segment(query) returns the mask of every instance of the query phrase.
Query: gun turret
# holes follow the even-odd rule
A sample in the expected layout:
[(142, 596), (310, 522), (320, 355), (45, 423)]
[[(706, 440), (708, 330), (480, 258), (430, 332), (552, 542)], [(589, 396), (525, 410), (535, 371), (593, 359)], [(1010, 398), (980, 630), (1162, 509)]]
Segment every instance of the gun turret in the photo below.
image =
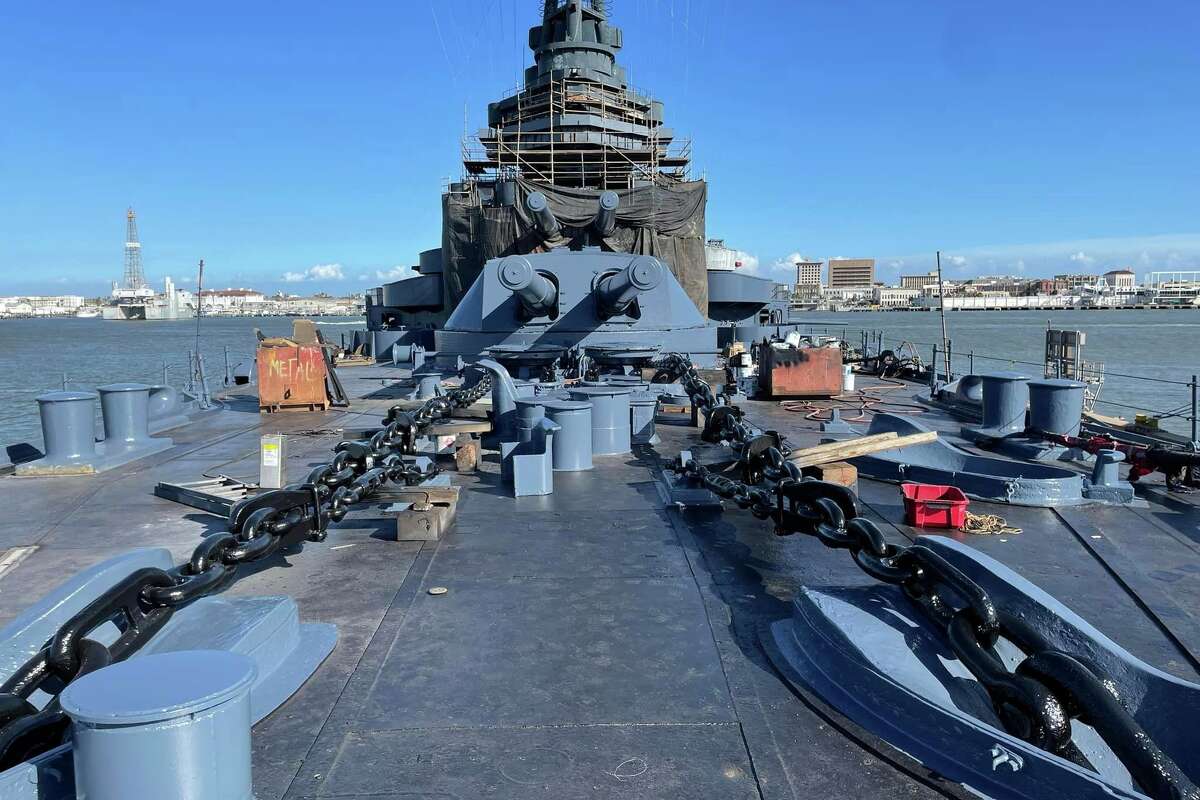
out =
[(501, 261), (498, 268), (498, 277), (502, 286), (511, 291), (518, 297), (525, 312), (531, 317), (549, 316), (557, 309), (558, 289), (552, 281), (535, 271), (529, 260), (521, 256), (508, 256)]
[(545, 195), (540, 192), (533, 192), (526, 198), (526, 208), (533, 215), (536, 229), (544, 242), (557, 238), (561, 231), (561, 226), (553, 213), (549, 208)]
[(599, 236), (604, 237), (610, 236), (616, 228), (616, 214), (620, 201), (616, 192), (606, 191), (600, 195), (597, 213), (592, 222), (593, 229)]
[(601, 316), (606, 318), (626, 313), (633, 302), (641, 294), (656, 288), (662, 281), (664, 267), (658, 259), (648, 256), (638, 256), (633, 259), (626, 268), (601, 280), (595, 289)]

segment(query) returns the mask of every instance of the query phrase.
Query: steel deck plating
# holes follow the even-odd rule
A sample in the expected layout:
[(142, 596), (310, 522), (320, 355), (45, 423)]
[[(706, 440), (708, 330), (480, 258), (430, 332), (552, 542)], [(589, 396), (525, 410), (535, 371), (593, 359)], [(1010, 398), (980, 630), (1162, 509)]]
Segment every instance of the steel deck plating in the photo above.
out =
[[(966, 796), (965, 789), (942, 781), (803, 692), (797, 692), (775, 671), (758, 641), (761, 627), (788, 617), (800, 586), (861, 585), (869, 581), (851, 562), (807, 537), (776, 538), (767, 524), (734, 509), (718, 516), (682, 514), (664, 507), (654, 483), (659, 466), (683, 449), (700, 449), (697, 429), (659, 422), (660, 446), (597, 459), (591, 472), (556, 474), (553, 496), (513, 499), (501, 484), (498, 461), (489, 453), (479, 473), (453, 477), (463, 491), (456, 530), (441, 542), (395, 543), (383, 529), (357, 527), (351, 518), (331, 528), (327, 539), (272, 558), (233, 585), (231, 595), (286, 594), (297, 600), (303, 621), (337, 623), (341, 635), (332, 655), (294, 697), (254, 729), (254, 781), (257, 798), (572, 798), (611, 797), (782, 798), (878, 796)], [(195, 480), (205, 473), (246, 477), (255, 473), (258, 437), (265, 432), (289, 433), (289, 473), (296, 476), (327, 460), (340, 430), (373, 427), (398, 395), (393, 367), (369, 367), (345, 374), (347, 393), (359, 399), (352, 412), (260, 419), (252, 399), (241, 397), (173, 432), (173, 448), (94, 477), (0, 479), (0, 500), (9, 511), (0, 527), (0, 548), (37, 547), (0, 577), (0, 620), (7, 621), (51, 587), (83, 568), (136, 546), (164, 546), (183, 559), (203, 536), (225, 530), (225, 519), (153, 497), (157, 480)], [(1200, 555), (1197, 550), (1200, 515), (1188, 497), (1154, 501), (1150, 507), (997, 508), (1023, 535), (970, 538), (970, 543), (1061, 600), (1132, 654), (1169, 673), (1194, 682), (1200, 673)], [(859, 494), (867, 512), (896, 543), (911, 538), (895, 486), (862, 480)], [(768, 402), (743, 404), (757, 424), (782, 431), (796, 447), (819, 442), (818, 425)], [(922, 420), (952, 438), (957, 422), (931, 413)]]

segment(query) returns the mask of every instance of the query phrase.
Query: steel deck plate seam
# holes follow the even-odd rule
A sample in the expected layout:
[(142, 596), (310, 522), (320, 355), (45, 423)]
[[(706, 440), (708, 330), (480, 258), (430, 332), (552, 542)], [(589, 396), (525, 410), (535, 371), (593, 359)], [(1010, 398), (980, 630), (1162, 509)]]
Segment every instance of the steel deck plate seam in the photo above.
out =
[[(1088, 552), (1107, 572), (1176, 647), (1196, 671), (1200, 675), (1200, 624), (1147, 576), (1132, 563), (1117, 544), (1103, 535), (1103, 528), (1081, 518), (1084, 514), (1064, 509), (1054, 509), (1055, 514)], [(1172, 610), (1170, 615), (1179, 621), (1173, 625), (1168, 623), (1155, 607)], [(1092, 535), (1099, 535), (1100, 539), (1092, 539)]]
[[(688, 547), (682, 539), (682, 535), (675, 523), (680, 514), (669, 514), (670, 526), (680, 547), (683, 551), (691, 578), (701, 599), (701, 604), (725, 685), (737, 723), (739, 733), (759, 798), (763, 798), (763, 788), (755, 755), (749, 743), (738, 706), (738, 699), (731, 682), (726, 664), (709, 609), (709, 598), (720, 599), (715, 594), (708, 592), (699, 577), (692, 559), (692, 548)], [(692, 545), (700, 552), (698, 542), (693, 541)], [(732, 610), (726, 606), (727, 611), (732, 621)], [(756, 694), (756, 701), (761, 709), (761, 703)], [(780, 753), (777, 745), (775, 752)], [(794, 787), (790, 787), (794, 796)]]
[[(361, 710), (362, 701), (352, 702), (353, 708), (342, 708), (343, 701), (351, 701), (350, 692), (361, 674), (372, 686), (380, 674), (380, 668), (386, 661), (422, 587), (440, 543), (423, 542), (417, 554), (372, 633), (337, 695), (329, 706), (329, 711), (300, 760), (295, 773), (279, 797), (291, 796), (301, 778), (301, 773), (312, 766), (310, 760), (328, 730), (333, 734), (334, 722), (348, 728)], [(319, 774), (327, 774), (336, 758), (336, 754), (326, 762), (316, 761), (320, 769)], [(385, 645), (379, 637), (386, 626), (389, 639)], [(369, 661), (377, 661), (371, 670), (365, 670)], [(369, 685), (360, 698), (366, 698), (370, 695)], [(376, 657), (380, 648), (383, 652)]]
[[(1200, 557), (1200, 542), (1195, 541), (1182, 532), (1161, 520), (1149, 509), (1142, 509), (1130, 508), (1143, 522), (1159, 530), (1173, 539), (1178, 543), (1192, 551), (1194, 555)], [(1184, 514), (1196, 514), (1200, 509), (1185, 503), (1180, 503), (1181, 508), (1177, 508), (1180, 516)], [(1168, 506), (1168, 503), (1159, 501), (1161, 505)]]

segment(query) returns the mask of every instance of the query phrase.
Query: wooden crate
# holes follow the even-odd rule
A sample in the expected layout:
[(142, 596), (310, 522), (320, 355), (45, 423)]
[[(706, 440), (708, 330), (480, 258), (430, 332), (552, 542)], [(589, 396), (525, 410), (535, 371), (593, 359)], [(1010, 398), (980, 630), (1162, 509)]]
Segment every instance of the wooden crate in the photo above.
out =
[(327, 369), (323, 352), (319, 346), (260, 346), (257, 354), (259, 405), (261, 413), (285, 410), (325, 410), (330, 406), (326, 386)]

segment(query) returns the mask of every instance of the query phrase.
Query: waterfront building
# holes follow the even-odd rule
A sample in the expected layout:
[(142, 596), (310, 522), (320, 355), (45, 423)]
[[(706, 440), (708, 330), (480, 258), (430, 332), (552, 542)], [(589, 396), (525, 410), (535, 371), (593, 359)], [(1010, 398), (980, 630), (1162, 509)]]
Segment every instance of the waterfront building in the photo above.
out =
[(1119, 293), (1136, 293), (1136, 275), (1132, 270), (1126, 269), (1108, 271), (1104, 276), (1104, 281), (1107, 286), (1115, 290)]
[(1082, 288), (1094, 286), (1100, 282), (1100, 276), (1095, 274), (1062, 274), (1054, 276), (1055, 290), (1060, 293), (1067, 293), (1076, 292)]
[(866, 287), (868, 291), (875, 281), (875, 259), (829, 259), (828, 264), (828, 287), (835, 288)]
[(886, 308), (892, 308), (909, 307), (917, 297), (921, 295), (921, 290), (917, 288), (882, 287), (878, 286), (873, 289), (872, 301), (874, 305)]
[(815, 286), (820, 287), (822, 284), (822, 270), (823, 262), (819, 261), (796, 261), (795, 266), (797, 271), (796, 284), (797, 289), (802, 286)]
[(201, 292), (204, 313), (237, 313), (261, 309), (266, 300), (265, 296), (256, 290), (241, 288), (228, 288), (222, 289), (205, 290)]
[(902, 275), (900, 286), (905, 289), (915, 289), (919, 290), (929, 285), (936, 285), (938, 281), (938, 275), (936, 270), (920, 275)]

